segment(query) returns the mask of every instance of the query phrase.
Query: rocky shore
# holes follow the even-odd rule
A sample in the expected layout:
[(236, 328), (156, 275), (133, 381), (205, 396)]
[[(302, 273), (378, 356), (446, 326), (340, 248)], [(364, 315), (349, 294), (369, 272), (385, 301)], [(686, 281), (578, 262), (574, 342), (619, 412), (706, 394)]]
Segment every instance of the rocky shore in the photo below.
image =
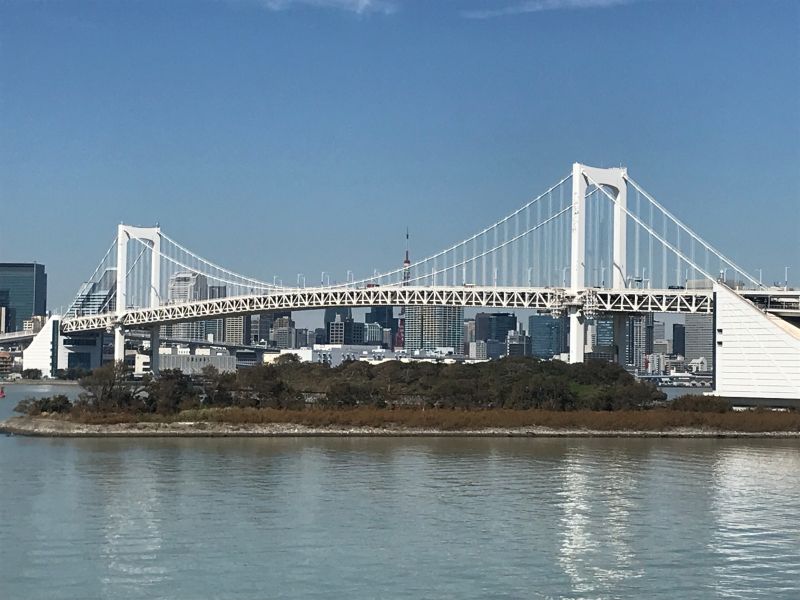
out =
[(146, 422), (94, 425), (49, 418), (13, 417), (0, 423), (0, 433), (15, 435), (50, 437), (618, 437), (641, 438), (787, 438), (800, 439), (800, 432), (792, 431), (758, 432), (747, 432), (685, 427), (657, 430), (596, 430), (581, 428), (556, 428), (537, 426), (514, 428), (491, 428), (452, 430), (396, 426), (374, 427), (344, 426), (310, 426), (280, 423), (260, 424), (236, 424), (220, 422), (187, 421), (166, 423)]

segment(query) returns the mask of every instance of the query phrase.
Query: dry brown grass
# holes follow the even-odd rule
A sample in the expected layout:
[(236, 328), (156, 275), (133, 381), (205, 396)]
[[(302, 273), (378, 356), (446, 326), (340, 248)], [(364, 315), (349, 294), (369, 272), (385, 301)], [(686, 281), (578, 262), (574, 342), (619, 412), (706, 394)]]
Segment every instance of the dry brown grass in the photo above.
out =
[(115, 424), (133, 422), (165, 422), (193, 421), (238, 424), (295, 424), (313, 427), (337, 426), (346, 427), (394, 427), (425, 428), (452, 431), (491, 428), (516, 428), (538, 426), (560, 429), (585, 429), (603, 431), (664, 431), (679, 428), (692, 428), (741, 432), (800, 431), (800, 412), (786, 412), (761, 410), (720, 413), (693, 412), (658, 409), (643, 411), (580, 411), (508, 410), (504, 409), (476, 410), (424, 409), (405, 408), (390, 410), (372, 408), (288, 410), (245, 408), (210, 408), (184, 411), (174, 415), (149, 415), (84, 413), (70, 416), (71, 420), (87, 424)]

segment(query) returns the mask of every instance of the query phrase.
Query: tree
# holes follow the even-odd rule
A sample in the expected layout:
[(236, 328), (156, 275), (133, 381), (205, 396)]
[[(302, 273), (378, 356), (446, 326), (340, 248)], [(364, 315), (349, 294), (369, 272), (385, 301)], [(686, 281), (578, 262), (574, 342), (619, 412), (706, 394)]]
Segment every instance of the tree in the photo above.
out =
[(87, 391), (84, 399), (86, 405), (95, 410), (111, 412), (127, 409), (131, 407), (133, 396), (132, 392), (125, 384), (127, 369), (124, 363), (120, 361), (106, 364), (94, 370), (88, 375), (79, 380), (80, 385)]
[(224, 407), (233, 405), (234, 400), (234, 395), (238, 390), (238, 385), (236, 373), (220, 373), (218, 369), (212, 365), (208, 365), (202, 369), (200, 379), (205, 397), (202, 401), (210, 406), (220, 406)]
[(42, 377), (42, 371), (39, 369), (24, 369), (22, 372), (22, 377), (25, 379), (36, 380), (40, 380)]
[(198, 390), (194, 387), (190, 378), (178, 369), (166, 369), (159, 372), (159, 377), (152, 379), (149, 383), (147, 390), (148, 397), (146, 405), (149, 410), (161, 414), (173, 414), (179, 411), (199, 406), (198, 395)]

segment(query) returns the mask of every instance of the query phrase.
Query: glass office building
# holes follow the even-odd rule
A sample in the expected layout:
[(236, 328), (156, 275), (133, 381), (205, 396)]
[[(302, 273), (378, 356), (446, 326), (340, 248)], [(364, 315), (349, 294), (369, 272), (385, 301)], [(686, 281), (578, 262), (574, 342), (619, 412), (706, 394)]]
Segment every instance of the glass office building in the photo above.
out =
[(0, 263), (0, 306), (5, 308), (7, 331), (23, 331), (23, 322), (34, 316), (42, 316), (46, 314), (47, 298), (47, 277), (44, 264), (35, 263)]

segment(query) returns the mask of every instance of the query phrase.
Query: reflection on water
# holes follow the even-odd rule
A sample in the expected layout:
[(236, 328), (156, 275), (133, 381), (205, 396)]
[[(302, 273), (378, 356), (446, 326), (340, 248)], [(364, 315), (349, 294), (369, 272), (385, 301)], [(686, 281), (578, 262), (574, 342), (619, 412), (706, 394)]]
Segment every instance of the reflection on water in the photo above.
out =
[[(755, 450), (745, 448), (729, 447), (718, 453), (714, 465), (714, 499), (712, 509), (716, 525), (708, 550), (719, 557), (715, 566), (715, 587), (720, 597), (739, 598), (745, 596), (774, 597), (777, 592), (800, 598), (800, 529), (796, 524), (800, 515), (797, 504), (800, 455), (795, 448), (766, 448)], [(781, 536), (774, 533), (788, 526)]]
[(562, 488), (558, 493), (563, 514), (561, 520), (563, 540), (559, 555), (559, 562), (572, 583), (572, 590), (578, 594), (605, 595), (620, 587), (625, 580), (640, 577), (642, 572), (635, 565), (635, 556), (630, 544), (631, 535), (629, 529), (631, 510), (635, 508), (636, 489), (634, 479), (628, 474), (624, 456), (612, 456), (611, 460), (601, 455), (589, 454), (584, 450), (574, 450), (564, 458)]
[(791, 440), (457, 439), (36, 439), (0, 436), (0, 598), (381, 598), (800, 598), (800, 444)]

